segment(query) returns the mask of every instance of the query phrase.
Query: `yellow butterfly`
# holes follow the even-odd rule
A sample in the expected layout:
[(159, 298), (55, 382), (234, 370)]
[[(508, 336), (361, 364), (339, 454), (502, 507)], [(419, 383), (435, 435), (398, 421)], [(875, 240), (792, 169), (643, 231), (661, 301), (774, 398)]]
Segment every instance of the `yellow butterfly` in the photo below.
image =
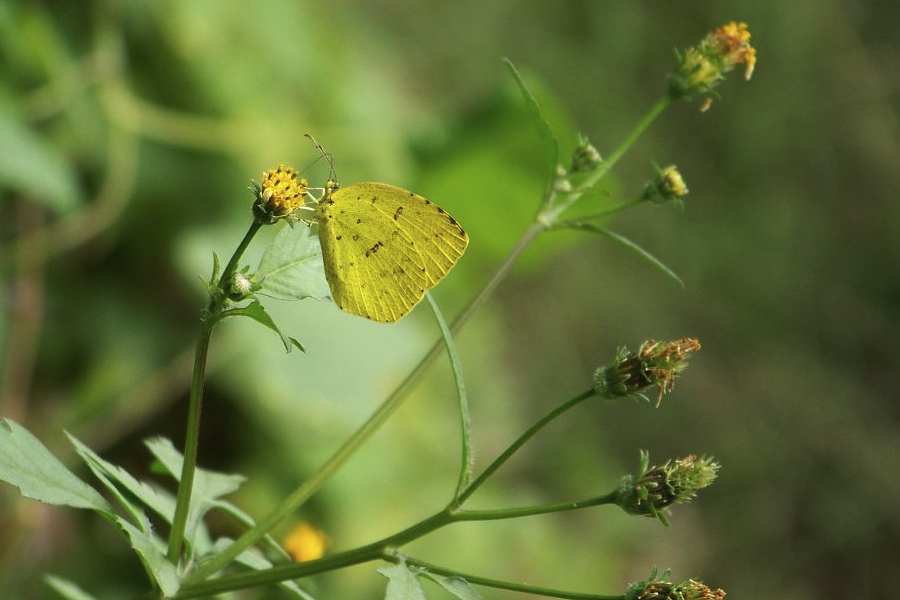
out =
[(326, 277), (335, 303), (344, 311), (380, 322), (393, 323), (405, 316), (454, 266), (468, 246), (468, 236), (458, 222), (445, 211), (425, 198), (407, 190), (383, 183), (363, 182), (342, 187), (333, 178), (327, 183), (323, 197), (318, 202), (315, 212)]

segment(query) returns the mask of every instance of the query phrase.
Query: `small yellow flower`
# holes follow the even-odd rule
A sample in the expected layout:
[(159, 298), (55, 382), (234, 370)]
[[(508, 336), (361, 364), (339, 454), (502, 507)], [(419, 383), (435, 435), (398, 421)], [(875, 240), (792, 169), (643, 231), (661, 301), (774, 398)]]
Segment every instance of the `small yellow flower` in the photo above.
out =
[(251, 189), (255, 195), (254, 212), (257, 218), (267, 224), (271, 224), (282, 218), (295, 216), (296, 212), (304, 208), (308, 189), (308, 181), (304, 178), (298, 178), (298, 172), (291, 167), (281, 164), (276, 168), (263, 173), (261, 183), (254, 183)]
[(712, 35), (726, 64), (731, 68), (740, 64), (745, 64), (745, 79), (750, 80), (756, 63), (756, 50), (750, 44), (750, 34), (745, 23), (737, 23), (733, 21), (716, 30)]
[(675, 165), (671, 165), (661, 169), (657, 168), (657, 177), (651, 182), (647, 184), (644, 195), (645, 199), (650, 200), (656, 203), (662, 203), (672, 201), (680, 204), (682, 199), (688, 194), (688, 189), (682, 176)]
[[(679, 66), (669, 75), (669, 95), (674, 99), (690, 97), (696, 94), (711, 94), (714, 87), (724, 78), (724, 74), (741, 64), (745, 64), (744, 79), (750, 79), (756, 65), (756, 50), (750, 44), (750, 34), (745, 23), (730, 22), (706, 36), (697, 47), (678, 53)], [(700, 110), (707, 110), (712, 101), (712, 96), (707, 96)]]
[(301, 522), (289, 533), (283, 544), (284, 548), (296, 562), (300, 562), (312, 560), (320, 558), (324, 555), (325, 549), (330, 543), (328, 538), (325, 533), (306, 522)]

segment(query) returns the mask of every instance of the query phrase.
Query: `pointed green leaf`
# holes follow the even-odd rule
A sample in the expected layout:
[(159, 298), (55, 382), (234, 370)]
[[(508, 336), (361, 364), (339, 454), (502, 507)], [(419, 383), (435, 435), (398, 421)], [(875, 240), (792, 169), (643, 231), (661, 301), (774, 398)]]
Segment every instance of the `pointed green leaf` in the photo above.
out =
[(571, 227), (603, 235), (617, 242), (633, 252), (639, 257), (653, 266), (657, 268), (681, 286), (684, 287), (683, 281), (675, 272), (654, 256), (634, 242), (626, 237), (591, 223), (581, 222), (571, 224)]
[(471, 432), (471, 415), (469, 407), (467, 391), (462, 370), (462, 363), (457, 351), (451, 331), (437, 303), (429, 291), (426, 295), (442, 334), (442, 338), (450, 361), (456, 387), (460, 413), (462, 440), (461, 465), (456, 492), (457, 498), (471, 481), (474, 469), (474, 459)]
[(69, 506), (96, 510), (110, 514), (113, 509), (97, 491), (72, 473), (42, 444), (28, 431), (10, 419), (3, 419), (0, 423), (0, 479), (18, 487), (23, 496), (49, 504)]
[(543, 114), (540, 105), (530, 91), (513, 63), (508, 59), (504, 59), (504, 63), (514, 79), (523, 97), (528, 111), (531, 115), (541, 143), (543, 147), (550, 180), (554, 178), (559, 159), (559, 143), (549, 123)]
[(146, 533), (137, 528), (123, 518), (116, 516), (115, 521), (129, 540), (133, 548), (147, 571), (153, 578), (166, 597), (174, 595), (180, 587), (180, 580), (175, 566), (166, 558), (166, 545), (160, 538), (151, 532)]
[(52, 574), (45, 574), (44, 579), (45, 583), (60, 595), (67, 600), (97, 600), (97, 598), (85, 591), (72, 581)]
[(278, 299), (289, 300), (300, 300), (306, 298), (314, 298), (320, 300), (330, 299), (330, 291), (324, 275), (320, 245), (317, 237), (312, 235), (308, 227), (282, 227), (263, 256), (254, 278), (261, 286), (257, 293)]
[(401, 563), (385, 567), (381, 567), (375, 570), (389, 579), (386, 590), (385, 600), (426, 600), (421, 584), (418, 579), (418, 575), (409, 569), (405, 563), (401, 561)]
[(483, 600), (479, 593), (464, 579), (458, 576), (452, 576), (448, 577), (423, 570), (421, 576), (426, 577), (436, 582), (449, 592), (461, 600)]
[(157, 489), (145, 483), (138, 480), (125, 470), (103, 459), (73, 436), (69, 434), (70, 439), (79, 454), (98, 477), (106, 484), (110, 491), (120, 497), (127, 508), (131, 503), (121, 496), (116, 483), (169, 523), (171, 524), (175, 508), (175, 499), (165, 491)]
[(247, 316), (277, 333), (281, 338), (287, 352), (291, 351), (292, 347), (297, 347), (300, 351), (305, 352), (305, 347), (296, 339), (287, 335), (279, 329), (277, 325), (262, 305), (262, 304), (255, 300), (245, 307), (230, 309), (222, 315), (227, 316)]

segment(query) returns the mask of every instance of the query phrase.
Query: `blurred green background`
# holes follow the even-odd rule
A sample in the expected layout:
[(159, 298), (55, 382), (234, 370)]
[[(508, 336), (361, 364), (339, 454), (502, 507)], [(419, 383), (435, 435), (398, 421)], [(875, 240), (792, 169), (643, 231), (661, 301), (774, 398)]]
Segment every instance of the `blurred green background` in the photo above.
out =
[[(140, 440), (159, 433), (183, 444), (186, 394), (197, 319), (214, 253), (227, 258), (250, 222), (248, 182), (282, 161), (306, 170), (318, 156), (303, 133), (311, 132), (333, 153), (341, 181), (382, 180), (415, 190), (449, 210), (471, 234), (470, 250), (436, 294), (449, 316), (475, 294), (533, 216), (545, 182), (539, 141), (501, 58), (515, 62), (549, 114), (567, 152), (580, 131), (608, 154), (663, 92), (674, 53), (730, 19), (748, 22), (760, 60), (750, 83), (734, 72), (707, 114), (697, 102), (673, 104), (619, 165), (599, 202), (638, 194), (656, 164), (677, 163), (691, 190), (684, 210), (643, 205), (607, 223), (667, 262), (687, 283), (682, 289), (620, 247), (583, 233), (552, 233), (540, 239), (458, 340), (471, 397), (478, 464), (484, 465), (539, 415), (582, 389), (621, 344), (635, 349), (643, 339), (699, 338), (704, 348), (659, 411), (640, 403), (590, 403), (549, 428), (471, 502), (479, 507), (567, 500), (606, 492), (636, 466), (640, 447), (658, 462), (692, 453), (714, 455), (724, 464), (719, 480), (691, 505), (675, 509), (670, 528), (608, 508), (501, 523), (453, 526), (407, 548), (419, 558), (482, 575), (614, 595), (658, 565), (722, 588), (733, 598), (879, 598), (900, 585), (900, 496), (896, 340), (900, 338), (898, 70), (897, 7), (891, 3), (815, 0), (738, 2), (568, 1), (290, 1), (20, 2), (0, 1), (0, 345), (0, 414), (24, 424), (88, 480), (60, 430), (67, 430), (115, 462), (147, 477), (149, 455)], [(248, 322), (228, 322), (214, 335), (202, 430), (201, 465), (250, 477), (235, 501), (259, 518), (324, 460), (376, 407), (438, 335), (426, 308), (393, 327), (364, 322), (321, 302), (266, 304), (309, 352), (285, 354), (275, 336)], [(454, 487), (459, 450), (453, 389), (443, 360), (394, 418), (296, 517), (325, 529), (336, 552), (393, 532), (442, 507)], [(119, 536), (95, 515), (37, 505), (0, 485), (0, 596), (7, 599), (51, 597), (41, 573), (57, 572), (104, 598), (127, 598), (145, 589), (141, 568)], [(385, 580), (367, 564), (310, 582), (321, 599), (381, 597)], [(212, 523), (220, 536), (237, 532), (225, 521)], [(521, 596), (483, 588), (486, 599)], [(275, 590), (259, 590), (246, 597), (281, 597)], [(323, 181), (320, 162), (308, 171)], [(247, 257), (255, 266), (262, 242)]]

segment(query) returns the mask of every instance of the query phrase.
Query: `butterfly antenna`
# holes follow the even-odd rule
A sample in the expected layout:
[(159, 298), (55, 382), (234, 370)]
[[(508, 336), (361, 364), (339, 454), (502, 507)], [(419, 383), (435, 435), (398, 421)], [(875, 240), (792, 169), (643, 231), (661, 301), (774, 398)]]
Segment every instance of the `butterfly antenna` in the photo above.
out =
[(327, 152), (321, 144), (314, 138), (312, 134), (307, 133), (303, 135), (312, 141), (316, 149), (318, 149), (322, 157), (328, 163), (330, 170), (329, 181), (336, 181), (336, 176), (333, 159), (333, 155)]

